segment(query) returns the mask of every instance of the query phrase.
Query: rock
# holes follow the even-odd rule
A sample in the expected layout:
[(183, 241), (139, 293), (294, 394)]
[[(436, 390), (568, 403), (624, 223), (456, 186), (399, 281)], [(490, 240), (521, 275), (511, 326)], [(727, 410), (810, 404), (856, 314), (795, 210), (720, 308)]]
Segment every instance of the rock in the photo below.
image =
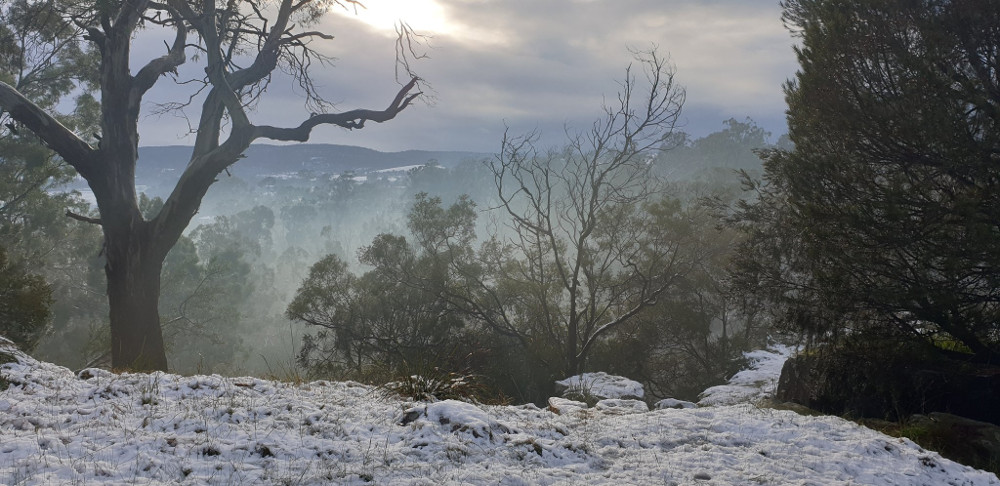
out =
[(658, 410), (667, 409), (679, 409), (698, 408), (698, 405), (692, 402), (679, 400), (671, 398), (667, 398), (659, 401), (653, 407)]
[(89, 380), (94, 378), (98, 378), (107, 379), (114, 375), (109, 371), (97, 368), (87, 368), (82, 370), (77, 373), (77, 377), (83, 380)]
[(624, 414), (644, 413), (649, 411), (649, 407), (646, 403), (640, 400), (630, 399), (605, 399), (597, 402), (594, 408), (606, 413), (626, 415)]
[(556, 386), (555, 391), (563, 397), (577, 400), (582, 399), (591, 402), (604, 399), (629, 399), (640, 400), (644, 398), (644, 390), (642, 384), (624, 377), (612, 375), (602, 372), (594, 372), (574, 376), (555, 382)]
[(416, 407), (404, 411), (398, 422), (401, 425), (406, 425), (411, 423), (415, 421), (422, 416), (426, 416), (426, 408)]
[(814, 410), (801, 404), (793, 402), (782, 402), (778, 403), (773, 401), (769, 403), (770, 407), (776, 410), (784, 410), (791, 411), (803, 416), (820, 416), (827, 415), (819, 411)]
[(562, 415), (581, 410), (587, 409), (588, 405), (584, 402), (577, 401), (558, 397), (550, 397), (548, 400), (548, 409), (557, 414)]
[(789, 358), (783, 366), (774, 402), (793, 402), (821, 412), (867, 418), (887, 418), (891, 420), (902, 420), (910, 415), (942, 412), (1000, 425), (1000, 375), (1000, 368), (974, 365), (965, 362), (949, 360), (937, 355), (886, 347), (875, 350), (828, 349)]
[(994, 468), (1000, 459), (1000, 426), (940, 412), (934, 412), (926, 415), (914, 415), (905, 423), (905, 430), (916, 432), (928, 439), (929, 445), (946, 457), (977, 468)]
[(400, 425), (414, 424), (419, 427), (426, 426), (442, 427), (453, 433), (467, 433), (476, 438), (486, 438), (493, 439), (494, 432), (506, 434), (513, 432), (511, 428), (492, 419), (487, 412), (472, 404), (455, 400), (445, 400), (415, 407), (405, 410), (398, 421)]

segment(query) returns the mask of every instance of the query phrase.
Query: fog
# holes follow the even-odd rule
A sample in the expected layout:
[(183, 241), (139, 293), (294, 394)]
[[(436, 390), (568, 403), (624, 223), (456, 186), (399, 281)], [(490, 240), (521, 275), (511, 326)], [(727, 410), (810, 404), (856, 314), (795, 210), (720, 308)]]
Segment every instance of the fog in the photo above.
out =
[[(248, 374), (286, 378), (307, 373), (296, 360), (302, 346), (302, 336), (317, 329), (285, 317), (285, 311), (314, 264), (331, 253), (347, 264), (351, 273), (359, 276), (372, 269), (358, 262), (358, 253), (382, 233), (411, 237), (406, 218), (418, 193), (440, 198), (445, 208), (467, 194), (477, 207), (476, 234), (481, 241), (493, 234), (503, 235), (508, 227), (498, 207), (496, 188), (488, 164), (494, 154), (458, 152), (419, 152), (383, 153), (352, 147), (310, 144), (297, 146), (258, 146), (213, 185), (182, 241), (173, 249), (164, 266), (160, 307), (171, 370), (182, 373)], [(707, 196), (740, 198), (738, 169), (758, 174), (762, 165), (752, 150), (783, 142), (751, 121), (730, 120), (710, 135), (696, 138), (677, 132), (672, 141), (673, 149), (659, 153), (653, 161), (655, 175), (663, 180), (667, 195), (693, 207)], [(52, 331), (44, 338), (36, 353), (42, 358), (77, 368), (107, 360), (106, 304), (95, 298), (83, 309), (76, 299), (55, 308), (72, 307), (64, 313), (57, 312)], [(144, 209), (151, 216), (171, 188), (186, 147), (144, 147), (140, 156), (137, 186), (144, 191)], [(101, 259), (91, 251), (86, 293), (91, 296), (102, 294)], [(723, 316), (710, 320), (711, 332), (718, 336)], [(83, 336), (90, 345), (74, 346)]]

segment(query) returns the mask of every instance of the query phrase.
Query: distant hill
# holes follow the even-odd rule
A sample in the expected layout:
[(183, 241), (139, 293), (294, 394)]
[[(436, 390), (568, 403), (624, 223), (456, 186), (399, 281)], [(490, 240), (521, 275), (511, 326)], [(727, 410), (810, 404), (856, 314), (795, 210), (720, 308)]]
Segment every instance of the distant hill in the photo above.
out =
[[(338, 174), (348, 171), (363, 173), (399, 167), (425, 164), (433, 160), (445, 167), (454, 167), (466, 161), (478, 161), (491, 154), (473, 152), (408, 150), (400, 152), (383, 152), (361, 147), (330, 144), (298, 144), (294, 145), (253, 145), (245, 152), (246, 158), (236, 163), (230, 170), (234, 175), (246, 179), (255, 179), (277, 174), (295, 173), (304, 170), (329, 174)], [(137, 169), (137, 180), (148, 183), (168, 174), (178, 175), (190, 158), (191, 148), (186, 146), (152, 146), (140, 148)]]

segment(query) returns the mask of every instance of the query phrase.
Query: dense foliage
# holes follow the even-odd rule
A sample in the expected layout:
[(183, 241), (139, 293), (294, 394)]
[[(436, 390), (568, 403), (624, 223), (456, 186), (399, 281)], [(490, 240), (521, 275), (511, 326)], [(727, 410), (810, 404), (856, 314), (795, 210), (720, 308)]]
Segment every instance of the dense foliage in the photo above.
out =
[(800, 0), (785, 2), (786, 21), (803, 42), (796, 51), (802, 68), (786, 88), (792, 150), (767, 153), (765, 184), (758, 186), (760, 200), (742, 208), (740, 217), (751, 236), (742, 254), (742, 288), (766, 299), (787, 323), (821, 338), (838, 335), (848, 328), (875, 327), (921, 341), (964, 350), (983, 360), (996, 360), (1000, 342), (1000, 166), (1000, 11), (994, 2), (925, 0), (908, 2)]
[(28, 274), (25, 269), (8, 261), (6, 253), (0, 246), (0, 334), (11, 340), (23, 350), (32, 350), (37, 343), (45, 329), (50, 315), (49, 306), (52, 302), (51, 289), (40, 276)]
[[(87, 261), (100, 250), (96, 232), (64, 217), (66, 210), (87, 213), (86, 205), (77, 194), (59, 191), (72, 177), (72, 170), (34, 135), (6, 112), (0, 111), (0, 245), (5, 251), (3, 261), (5, 306), (4, 332), (22, 346), (34, 347), (42, 335), (61, 335), (70, 321), (88, 319), (90, 295), (85, 289)], [(94, 54), (76, 36), (78, 28), (60, 16), (59, 10), (63, 3), (17, 0), (0, 4), (0, 82), (11, 84), (34, 99), (40, 107), (51, 110), (62, 108), (65, 112), (56, 114), (56, 119), (64, 125), (86, 133), (93, 131), (95, 99), (87, 93), (95, 74)], [(71, 338), (85, 341), (85, 335)], [(54, 302), (48, 294), (59, 296)]]

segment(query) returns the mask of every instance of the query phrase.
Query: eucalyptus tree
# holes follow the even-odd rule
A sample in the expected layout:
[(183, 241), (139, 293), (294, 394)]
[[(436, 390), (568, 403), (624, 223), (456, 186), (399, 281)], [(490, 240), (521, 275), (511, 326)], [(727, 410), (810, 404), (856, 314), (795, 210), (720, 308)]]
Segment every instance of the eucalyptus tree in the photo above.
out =
[[(100, 132), (90, 138), (61, 123), (36, 97), (6, 82), (0, 82), (0, 107), (21, 127), (32, 132), (86, 180), (94, 194), (100, 214), (98, 218), (77, 215), (78, 219), (102, 226), (112, 345), (112, 367), (142, 370), (166, 369), (167, 364), (158, 310), (160, 275), (165, 257), (187, 227), (216, 177), (240, 159), (242, 153), (256, 140), (307, 141), (316, 126), (334, 125), (349, 129), (361, 129), (369, 122), (385, 122), (395, 117), (420, 95), (416, 76), (401, 86), (386, 109), (334, 112), (313, 83), (310, 71), (313, 61), (325, 59), (312, 42), (331, 39), (332, 35), (311, 29), (329, 8), (356, 2), (349, 0), (254, 0), (218, 2), (214, 0), (103, 0), (95, 1), (49, 1), (97, 53)], [(199, 80), (200, 115), (195, 123), (196, 134), (189, 162), (158, 214), (146, 219), (140, 210), (135, 187), (135, 170), (138, 157), (139, 121), (145, 95), (156, 85), (190, 60), (203, 66), (204, 77)], [(304, 90), (307, 105), (314, 110), (297, 126), (281, 127), (253, 121), (255, 104), (263, 97), (276, 69), (289, 72)], [(173, 34), (165, 54), (133, 67), (133, 44), (143, 25), (167, 30)]]

